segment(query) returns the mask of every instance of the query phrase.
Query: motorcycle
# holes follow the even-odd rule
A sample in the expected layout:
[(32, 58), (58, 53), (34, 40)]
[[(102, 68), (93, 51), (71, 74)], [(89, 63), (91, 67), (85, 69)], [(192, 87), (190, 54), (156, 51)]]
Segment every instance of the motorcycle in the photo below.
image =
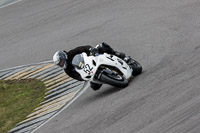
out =
[(142, 66), (136, 61), (132, 59), (131, 59), (130, 63), (127, 64), (125, 61), (114, 55), (108, 54), (106, 53), (95, 56), (94, 55), (90, 56), (83, 52), (83, 53), (77, 55), (73, 58), (72, 63), (75, 68), (75, 69), (85, 81), (87, 81), (99, 84), (108, 84), (117, 87), (123, 88), (127, 86), (128, 86), (129, 80), (132, 76), (136, 76), (142, 73)]

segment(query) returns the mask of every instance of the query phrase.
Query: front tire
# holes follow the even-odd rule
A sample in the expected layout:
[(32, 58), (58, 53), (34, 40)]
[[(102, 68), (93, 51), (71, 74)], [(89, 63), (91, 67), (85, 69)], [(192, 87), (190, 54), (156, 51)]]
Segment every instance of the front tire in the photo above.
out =
[(115, 76), (107, 74), (102, 73), (99, 79), (101, 82), (112, 85), (113, 86), (123, 88), (128, 86), (128, 80), (121, 76), (122, 75), (117, 75), (115, 79)]

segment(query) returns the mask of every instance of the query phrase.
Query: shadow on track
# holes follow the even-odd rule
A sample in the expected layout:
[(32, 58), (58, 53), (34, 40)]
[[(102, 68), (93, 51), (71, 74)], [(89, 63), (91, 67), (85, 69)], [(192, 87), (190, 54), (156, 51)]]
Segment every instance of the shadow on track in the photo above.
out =
[[(89, 97), (88, 97), (82, 101), (81, 101), (80, 105), (84, 106), (85, 105), (91, 104), (91, 103), (99, 100), (106, 97), (118, 92), (126, 88), (119, 88), (110, 86), (106, 87), (104, 87), (102, 86), (100, 90), (96, 91), (93, 91), (93, 95), (92, 95)], [(89, 89), (91, 89), (90, 87)]]
[[(99, 89), (101, 90), (93, 91), (91, 88), (88, 88), (92, 90), (88, 90), (93, 92), (90, 92), (93, 94), (91, 95), (83, 100), (82, 100), (80, 104), (81, 106), (85, 106), (94, 102), (97, 102), (99, 100), (107, 97), (117, 93), (125, 89), (131, 85), (132, 84), (134, 84), (135, 80), (139, 80), (137, 75), (136, 77), (132, 77), (129, 81), (129, 86), (128, 86), (124, 88), (119, 88), (111, 86), (104, 85)], [(144, 74), (144, 71), (143, 72)]]
[(111, 95), (124, 89), (126, 88), (120, 88), (114, 87), (110, 86), (112, 87), (102, 88), (103, 91), (102, 92), (97, 94), (98, 95), (94, 95), (95, 99), (97, 99), (97, 100), (105, 97)]

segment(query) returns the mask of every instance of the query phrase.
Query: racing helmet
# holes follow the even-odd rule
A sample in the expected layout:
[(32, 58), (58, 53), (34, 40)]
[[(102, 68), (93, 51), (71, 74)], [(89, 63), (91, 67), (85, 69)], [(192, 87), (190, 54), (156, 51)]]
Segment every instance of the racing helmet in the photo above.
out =
[(68, 58), (67, 54), (63, 51), (60, 50), (58, 51), (54, 54), (53, 59), (54, 63), (64, 69), (66, 69), (68, 65), (67, 58), (68, 60)]

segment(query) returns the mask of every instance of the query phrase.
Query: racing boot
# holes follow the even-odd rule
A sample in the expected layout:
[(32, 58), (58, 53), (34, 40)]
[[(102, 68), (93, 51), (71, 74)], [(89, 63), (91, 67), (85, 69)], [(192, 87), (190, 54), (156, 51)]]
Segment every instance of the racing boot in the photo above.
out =
[(130, 56), (125, 56), (123, 60), (128, 64), (129, 64), (132, 59)]
[(129, 56), (126, 56), (124, 53), (115, 51), (115, 55), (122, 59), (123, 60), (128, 64), (130, 64), (135, 61)]
[(125, 62), (129, 65), (133, 65), (135, 61), (135, 60), (130, 57), (131, 56), (126, 56), (124, 59)]
[(142, 66), (139, 64), (141, 63), (139, 63), (135, 60), (130, 57), (131, 56), (126, 56), (124, 59), (129, 66), (132, 67), (133, 70), (132, 75), (132, 76), (136, 76), (142, 73)]
[(124, 60), (124, 59), (126, 56), (124, 53), (116, 51), (114, 51), (114, 55), (115, 55), (123, 60)]

